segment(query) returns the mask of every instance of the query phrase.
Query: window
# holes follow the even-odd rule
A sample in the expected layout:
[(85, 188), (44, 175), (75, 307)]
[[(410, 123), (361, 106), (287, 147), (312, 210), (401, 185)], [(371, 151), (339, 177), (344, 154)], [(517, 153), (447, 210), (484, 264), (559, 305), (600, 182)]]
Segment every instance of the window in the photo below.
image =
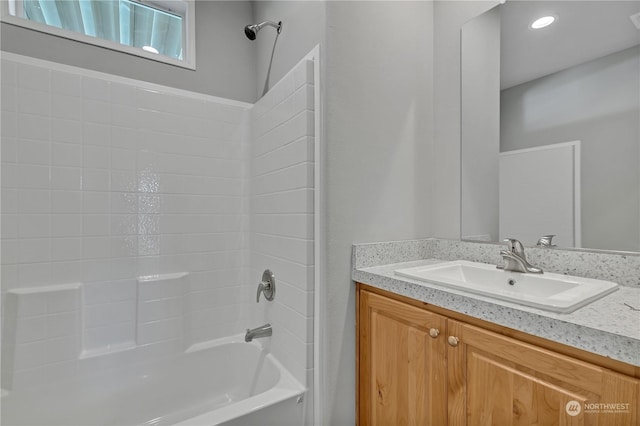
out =
[(7, 0), (2, 19), (9, 23), (60, 36), (189, 68), (195, 69), (194, 2), (186, 0), (159, 0), (155, 1), (137, 0)]

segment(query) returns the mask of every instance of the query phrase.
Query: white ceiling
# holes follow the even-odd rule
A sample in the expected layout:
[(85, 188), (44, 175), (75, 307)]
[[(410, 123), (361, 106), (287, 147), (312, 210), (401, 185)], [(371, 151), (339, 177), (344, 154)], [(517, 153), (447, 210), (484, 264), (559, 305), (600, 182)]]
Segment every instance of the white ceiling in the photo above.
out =
[[(501, 7), (501, 85), (503, 89), (519, 84), (640, 44), (640, 31), (633, 25), (630, 16), (640, 11), (640, 1), (529, 1), (509, 0)], [(549, 27), (537, 30), (529, 30), (529, 24), (540, 16), (553, 15), (558, 17), (557, 21)]]

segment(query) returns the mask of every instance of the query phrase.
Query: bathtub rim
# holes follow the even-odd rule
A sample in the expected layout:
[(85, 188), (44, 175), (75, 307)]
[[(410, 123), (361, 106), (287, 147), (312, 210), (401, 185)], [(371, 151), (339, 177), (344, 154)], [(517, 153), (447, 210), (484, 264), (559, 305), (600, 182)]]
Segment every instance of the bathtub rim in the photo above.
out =
[[(303, 397), (307, 390), (270, 352), (265, 356), (279, 369), (280, 377), (277, 383), (271, 388), (264, 392), (205, 413), (172, 424), (172, 426), (212, 426), (258, 411), (267, 407), (295, 397)], [(232, 343), (240, 343), (254, 345), (261, 350), (267, 350), (259, 340), (248, 343), (244, 342), (244, 335), (238, 334), (195, 344), (188, 348), (184, 353), (190, 353)], [(298, 403), (303, 403), (302, 398)]]
[[(171, 426), (214, 426), (257, 411), (266, 407), (297, 397), (304, 397), (307, 390), (269, 351), (269, 342), (264, 343), (258, 340), (248, 343), (244, 341), (244, 334), (237, 334), (195, 344), (186, 349), (182, 354), (187, 354), (215, 348), (221, 346), (232, 344), (252, 345), (260, 351), (267, 351), (266, 358), (278, 369), (280, 377), (274, 386), (256, 395), (234, 402), (222, 407), (171, 424)], [(157, 418), (149, 422), (143, 423), (139, 426), (154, 424), (163, 418)], [(2, 399), (13, 393), (2, 388)], [(298, 403), (304, 403), (301, 399)]]

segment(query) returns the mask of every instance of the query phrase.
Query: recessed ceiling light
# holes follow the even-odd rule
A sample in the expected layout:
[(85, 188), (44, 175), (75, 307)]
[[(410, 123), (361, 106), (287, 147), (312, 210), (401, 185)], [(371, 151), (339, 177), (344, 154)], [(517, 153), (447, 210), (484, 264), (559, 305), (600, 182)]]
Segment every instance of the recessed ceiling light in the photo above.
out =
[(159, 51), (153, 47), (151, 46), (146, 45), (141, 48), (144, 50), (155, 54), (159, 54)]
[(550, 25), (557, 20), (555, 16), (548, 15), (550, 16), (544, 16), (537, 19), (530, 24), (530, 28), (535, 29), (540, 29), (546, 27)]

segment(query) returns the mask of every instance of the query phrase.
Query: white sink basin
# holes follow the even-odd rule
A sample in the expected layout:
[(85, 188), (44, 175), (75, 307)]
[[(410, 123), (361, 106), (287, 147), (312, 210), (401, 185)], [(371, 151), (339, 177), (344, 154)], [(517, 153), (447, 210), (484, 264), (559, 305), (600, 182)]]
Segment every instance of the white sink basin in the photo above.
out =
[(460, 260), (432, 265), (401, 269), (394, 271), (398, 275), (469, 292), (555, 312), (569, 313), (616, 290), (619, 286), (614, 282), (550, 273), (536, 274), (512, 272), (497, 269), (495, 265)]

